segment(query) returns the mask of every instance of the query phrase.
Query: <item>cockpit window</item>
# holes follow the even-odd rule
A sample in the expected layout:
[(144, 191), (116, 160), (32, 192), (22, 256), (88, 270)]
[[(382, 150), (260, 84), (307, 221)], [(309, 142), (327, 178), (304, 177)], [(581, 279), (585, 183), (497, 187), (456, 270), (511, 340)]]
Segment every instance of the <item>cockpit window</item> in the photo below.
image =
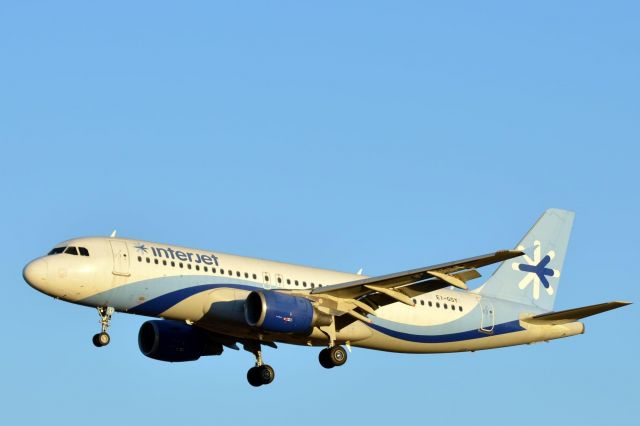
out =
[(76, 247), (70, 246), (69, 247), (68, 246), (64, 252), (65, 254), (78, 255), (78, 251)]
[(81, 256), (89, 256), (89, 251), (84, 247), (79, 247), (78, 249)]
[(51, 255), (63, 253), (66, 247), (55, 247), (47, 254), (50, 255)]

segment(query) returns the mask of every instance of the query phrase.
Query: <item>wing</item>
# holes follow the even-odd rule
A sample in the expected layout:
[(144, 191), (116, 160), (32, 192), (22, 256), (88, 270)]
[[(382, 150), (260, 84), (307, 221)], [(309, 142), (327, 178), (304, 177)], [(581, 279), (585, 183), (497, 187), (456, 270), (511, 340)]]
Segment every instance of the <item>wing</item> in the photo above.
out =
[(386, 289), (392, 289), (429, 280), (439, 280), (444, 283), (443, 287), (451, 285), (459, 288), (466, 289), (465, 281), (469, 278), (479, 276), (474, 274), (460, 274), (460, 272), (474, 270), (481, 267), (523, 255), (523, 251), (511, 250), (504, 250), (493, 253), (466, 259), (386, 275), (358, 280), (336, 285), (328, 286), (314, 289), (311, 294), (327, 294), (338, 297), (347, 298), (358, 298), (370, 293)]
[(334, 315), (349, 314), (354, 318), (369, 322), (362, 312), (373, 314), (377, 307), (398, 301), (413, 306), (413, 296), (437, 290), (449, 286), (453, 286), (463, 289), (467, 288), (465, 281), (481, 276), (475, 269), (488, 265), (521, 256), (524, 252), (515, 250), (504, 250), (493, 253), (466, 259), (375, 277), (368, 278), (314, 289), (308, 296), (313, 299), (322, 300), (327, 305), (331, 305)]

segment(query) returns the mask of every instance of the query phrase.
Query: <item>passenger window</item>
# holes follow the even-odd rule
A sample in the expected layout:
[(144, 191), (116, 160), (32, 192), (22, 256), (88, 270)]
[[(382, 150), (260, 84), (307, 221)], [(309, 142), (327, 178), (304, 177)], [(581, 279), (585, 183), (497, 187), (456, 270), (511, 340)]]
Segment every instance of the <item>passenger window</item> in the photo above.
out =
[(175, 267), (175, 262), (173, 261), (171, 261), (171, 266), (174, 267)]
[(63, 253), (66, 247), (55, 247), (57, 248), (53, 248), (48, 254), (49, 255), (51, 255)]
[(81, 256), (89, 256), (89, 251), (84, 247), (79, 247), (79, 252)]
[(451, 309), (454, 310), (455, 310), (455, 305), (451, 305)]
[(428, 306), (431, 307), (433, 306), (432, 301), (428, 301)]
[(146, 263), (150, 263), (150, 258), (147, 257), (146, 259)]
[(312, 288), (316, 288), (315, 287), (314, 283), (310, 283), (310, 287)]
[(286, 280), (287, 285), (290, 285), (291, 284), (291, 280), (289, 279)]
[(255, 281), (257, 279), (257, 275), (254, 273), (252, 276)]
[(303, 281), (303, 287), (306, 287), (307, 285), (306, 281)]
[(463, 310), (463, 307), (461, 306), (458, 307), (460, 312), (464, 311)]
[(183, 268), (183, 264), (181, 261), (179, 264), (180, 269), (181, 268)]
[(264, 277), (264, 279), (267, 283), (269, 280), (269, 275), (265, 274)]
[(424, 306), (425, 304), (423, 299), (422, 301), (421, 299), (420, 304)]
[(204, 268), (204, 272), (208, 272), (208, 267), (206, 266), (202, 267)]
[(444, 309), (448, 309), (448, 305), (445, 303), (443, 306)]
[(282, 281), (281, 277), (279, 277), (278, 276), (277, 281), (279, 284), (283, 282)]
[(299, 286), (299, 284), (298, 280), (295, 280), (295, 285), (298, 286)]
[(162, 262), (165, 267), (167, 265), (167, 261), (165, 260), (162, 261)]
[(142, 261), (142, 257), (140, 256), (138, 256), (138, 261), (141, 262)]
[(231, 270), (228, 271), (229, 276), (232, 276), (233, 275), (233, 271)]
[(440, 303), (438, 302), (436, 302), (436, 308), (440, 308)]
[(224, 275), (225, 271), (224, 273), (224, 269), (221, 268), (220, 270), (220, 274)]
[(196, 265), (195, 268), (198, 272), (200, 269), (199, 265)]
[(237, 277), (241, 277), (241, 272), (239, 271), (237, 271), (236, 274)]
[(158, 259), (154, 259), (154, 262), (157, 266), (159, 263)]
[(246, 272), (245, 271), (244, 276), (247, 280), (249, 278), (249, 274)]
[(192, 269), (192, 265), (191, 264), (187, 264), (187, 268), (190, 269)]
[(211, 271), (212, 273), (216, 273), (216, 268), (212, 268)]
[(78, 251), (77, 251), (76, 247), (70, 246), (68, 247), (67, 247), (64, 253), (66, 254), (77, 255), (78, 255)]

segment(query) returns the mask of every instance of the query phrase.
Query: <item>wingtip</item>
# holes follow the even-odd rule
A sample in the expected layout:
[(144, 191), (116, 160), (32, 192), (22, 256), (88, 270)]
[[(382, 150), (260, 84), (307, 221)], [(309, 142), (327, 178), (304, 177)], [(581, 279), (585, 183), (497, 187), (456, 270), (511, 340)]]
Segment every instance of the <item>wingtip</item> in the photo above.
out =
[(503, 255), (507, 255), (511, 257), (517, 257), (525, 254), (524, 251), (515, 249), (511, 249), (509, 250), (500, 250), (495, 253), (498, 256)]

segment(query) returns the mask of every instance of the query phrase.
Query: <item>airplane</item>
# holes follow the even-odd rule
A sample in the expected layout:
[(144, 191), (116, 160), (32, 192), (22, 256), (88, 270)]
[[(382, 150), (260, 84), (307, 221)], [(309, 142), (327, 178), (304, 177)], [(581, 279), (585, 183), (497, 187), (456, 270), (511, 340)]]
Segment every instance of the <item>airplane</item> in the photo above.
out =
[[(344, 365), (347, 360), (347, 348), (356, 347), (392, 352), (425, 354), (483, 350), (550, 340), (582, 334), (586, 329), (580, 319), (630, 304), (622, 300), (559, 311), (553, 309), (574, 218), (574, 212), (558, 209), (548, 209), (513, 250), (502, 250), (480, 256), (374, 277), (321, 269), (158, 243), (116, 237), (115, 232), (109, 237), (76, 238), (57, 244), (48, 254), (27, 263), (22, 276), (30, 286), (52, 297), (76, 304), (97, 308), (102, 330), (93, 337), (95, 347), (106, 346), (110, 341), (108, 330), (114, 311), (159, 318), (142, 323), (138, 335), (139, 350), (146, 356), (156, 360), (171, 362), (195, 361), (202, 356), (221, 355), (224, 348), (239, 350), (238, 343), (255, 356), (255, 365), (247, 371), (247, 381), (255, 387), (272, 383), (276, 373), (262, 358), (262, 346), (277, 347), (277, 343), (321, 347), (319, 363), (328, 369)], [(495, 272), (480, 286), (471, 291), (466, 283), (481, 276), (476, 269), (500, 262)]]

